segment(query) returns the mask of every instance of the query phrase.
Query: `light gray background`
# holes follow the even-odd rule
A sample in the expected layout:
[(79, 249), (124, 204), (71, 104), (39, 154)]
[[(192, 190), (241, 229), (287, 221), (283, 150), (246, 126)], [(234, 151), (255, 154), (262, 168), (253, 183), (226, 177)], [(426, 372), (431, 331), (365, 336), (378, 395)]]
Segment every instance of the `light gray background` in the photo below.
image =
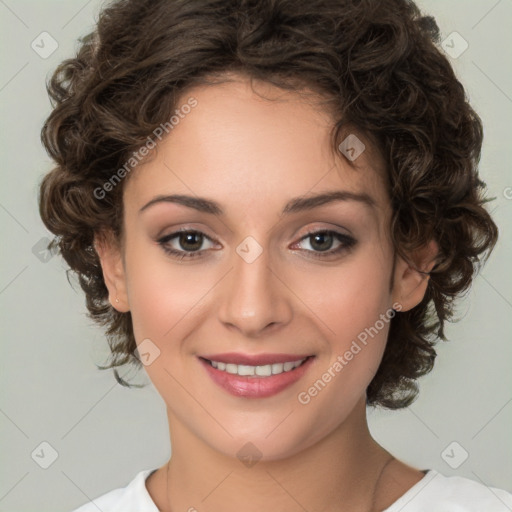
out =
[[(98, 371), (93, 363), (104, 363), (109, 350), (102, 334), (85, 316), (84, 296), (76, 284), (75, 291), (67, 282), (64, 263), (57, 255), (44, 264), (32, 252), (33, 245), (49, 234), (39, 219), (36, 202), (39, 181), (52, 164), (39, 143), (39, 131), (50, 110), (44, 82), (59, 62), (73, 54), (76, 38), (92, 29), (101, 2), (97, 0), (0, 0), (2, 64), (0, 83), (2, 134), (2, 185), (0, 195), (0, 221), (2, 227), (0, 293), (2, 324), (0, 403), (1, 456), (0, 479), (0, 511), (67, 511), (116, 487), (126, 485), (139, 470), (159, 467), (171, 454), (164, 404), (143, 370), (136, 381), (150, 383), (144, 390), (119, 387), (110, 371)], [(410, 408), (398, 412), (369, 410), (370, 427), (376, 439), (399, 458), (419, 468), (434, 468), (446, 475), (459, 475), (512, 491), (512, 384), (510, 365), (512, 352), (511, 231), (512, 193), (510, 123), (512, 118), (511, 39), (512, 4), (511, 0), (423, 0), (418, 4), (426, 11), (435, 15), (445, 38), (455, 30), (470, 44), (467, 50), (452, 62), (485, 126), (485, 143), (480, 172), (496, 200), (489, 205), (502, 234), (495, 252), (459, 308), (463, 320), (446, 328), (451, 342), (438, 344), (439, 355), (434, 372), (420, 381), (421, 396)], [(60, 47), (44, 60), (30, 46), (43, 30), (49, 32)], [(46, 440), (59, 456), (46, 470), (40, 467), (30, 455)], [(441, 454), (454, 440), (461, 446), (447, 452), (455, 462), (466, 449), (470, 457), (456, 469), (451, 469)]]

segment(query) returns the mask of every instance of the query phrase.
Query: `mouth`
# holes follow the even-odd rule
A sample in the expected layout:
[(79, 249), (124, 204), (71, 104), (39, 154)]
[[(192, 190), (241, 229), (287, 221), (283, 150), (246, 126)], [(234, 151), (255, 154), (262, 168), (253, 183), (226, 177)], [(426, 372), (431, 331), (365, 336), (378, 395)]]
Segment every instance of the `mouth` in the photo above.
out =
[(303, 358), (282, 362), (275, 362), (270, 364), (258, 365), (253, 365), (230, 363), (202, 358), (206, 362), (210, 364), (214, 368), (220, 371), (235, 375), (247, 377), (269, 377), (273, 375), (277, 375), (294, 370), (306, 362), (308, 358), (314, 356), (308, 356)]
[[(311, 355), (303, 356), (281, 354), (277, 355), (245, 356), (234, 354), (221, 355), (198, 358), (212, 380), (223, 389), (234, 396), (248, 398), (261, 398), (273, 396), (287, 388), (302, 378), (312, 364), (315, 356)], [(256, 363), (248, 364), (248, 360), (256, 361)]]

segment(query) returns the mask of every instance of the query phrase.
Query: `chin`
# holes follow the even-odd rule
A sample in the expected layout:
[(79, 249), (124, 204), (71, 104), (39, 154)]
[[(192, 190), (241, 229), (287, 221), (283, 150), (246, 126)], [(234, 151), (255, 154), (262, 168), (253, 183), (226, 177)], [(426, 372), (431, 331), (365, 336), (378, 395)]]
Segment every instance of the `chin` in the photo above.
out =
[(272, 428), (261, 427), (254, 429), (254, 423), (245, 429), (243, 435), (232, 426), (225, 426), (233, 437), (225, 436), (213, 438), (207, 435), (203, 439), (212, 449), (232, 458), (237, 458), (249, 468), (257, 462), (284, 460), (294, 456), (310, 447), (329, 434), (329, 425), (321, 429), (312, 427), (312, 421), (302, 420), (302, 425), (308, 426), (306, 431), (299, 430), (299, 424), (295, 423), (296, 428), (291, 428), (288, 420), (296, 413), (292, 413), (283, 423), (283, 417), (275, 421)]

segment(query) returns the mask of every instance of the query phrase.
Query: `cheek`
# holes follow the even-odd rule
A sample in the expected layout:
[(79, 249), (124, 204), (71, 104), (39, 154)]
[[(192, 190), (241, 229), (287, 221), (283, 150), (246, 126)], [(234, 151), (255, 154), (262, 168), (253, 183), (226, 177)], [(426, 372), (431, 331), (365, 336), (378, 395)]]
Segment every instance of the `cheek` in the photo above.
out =
[(377, 257), (377, 253), (367, 250), (351, 257), (338, 266), (326, 267), (314, 272), (304, 272), (294, 278), (294, 290), (315, 316), (320, 320), (319, 325), (323, 325), (327, 338), (332, 339), (346, 340), (355, 336), (366, 327), (373, 325), (381, 313), (385, 313), (389, 306), (391, 295), (389, 289), (391, 266), (383, 263), (385, 260)]
[(127, 273), (127, 290), (135, 337), (138, 342), (146, 338), (154, 340), (158, 345), (168, 341), (179, 328), (181, 321), (189, 322), (201, 297), (207, 293), (209, 279), (198, 265), (197, 271), (190, 272), (190, 266), (187, 271), (174, 262), (166, 260), (165, 255), (159, 254), (160, 248), (147, 247), (143, 250), (134, 245), (131, 249), (127, 249), (126, 265)]
[(390, 308), (391, 294), (389, 288), (391, 269), (391, 260), (377, 247), (359, 254), (338, 267), (332, 267), (322, 274), (318, 272), (313, 275), (304, 275), (298, 292), (317, 319), (316, 324), (320, 329), (319, 336), (323, 338), (326, 356), (314, 376), (327, 383), (333, 393), (350, 394), (359, 395), (363, 392), (377, 371), (385, 347), (392, 314)]

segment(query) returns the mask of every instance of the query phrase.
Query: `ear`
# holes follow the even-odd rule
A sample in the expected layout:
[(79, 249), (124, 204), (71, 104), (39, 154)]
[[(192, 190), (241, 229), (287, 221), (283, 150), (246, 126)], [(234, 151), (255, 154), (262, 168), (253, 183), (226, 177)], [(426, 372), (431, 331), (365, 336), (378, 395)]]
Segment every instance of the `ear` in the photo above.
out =
[(104, 281), (109, 292), (109, 300), (112, 306), (120, 312), (126, 312), (130, 310), (126, 290), (126, 284), (124, 264), (121, 249), (113, 234), (109, 233), (99, 233), (94, 236), (94, 246), (99, 257), (102, 269)]
[(393, 279), (393, 291), (392, 289), (393, 302), (397, 302), (401, 304), (401, 311), (407, 311), (413, 308), (423, 300), (427, 287), (430, 276), (425, 272), (430, 272), (436, 263), (436, 258), (439, 252), (438, 244), (432, 239), (428, 244), (414, 251), (410, 256), (410, 264), (398, 255)]

